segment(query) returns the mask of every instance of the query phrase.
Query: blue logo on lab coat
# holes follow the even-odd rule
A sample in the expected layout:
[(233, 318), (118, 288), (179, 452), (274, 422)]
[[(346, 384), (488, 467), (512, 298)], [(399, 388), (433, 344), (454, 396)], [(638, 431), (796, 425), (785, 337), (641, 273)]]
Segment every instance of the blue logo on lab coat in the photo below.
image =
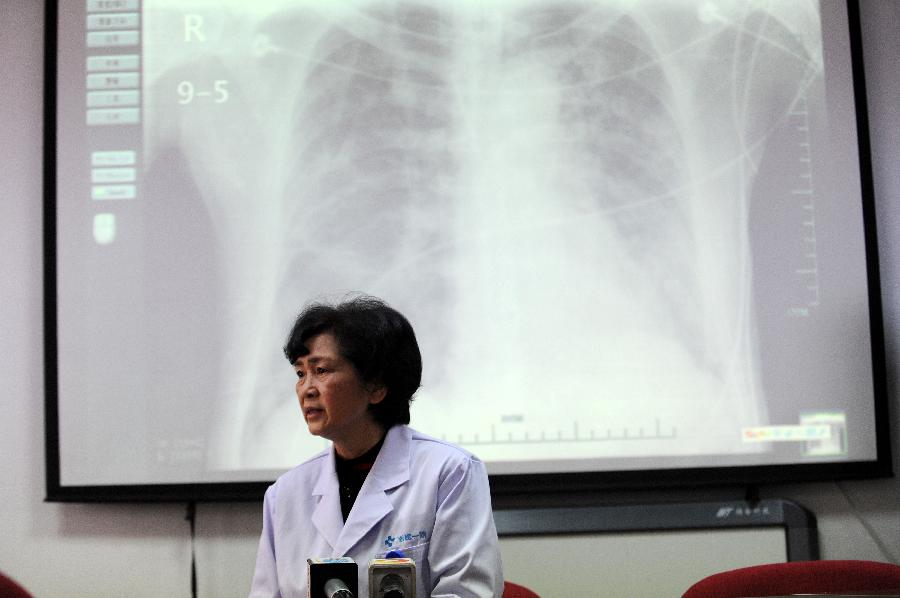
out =
[(392, 548), (395, 544), (407, 544), (416, 541), (417, 543), (425, 541), (428, 535), (426, 530), (421, 530), (417, 532), (397, 534), (397, 536), (389, 535), (384, 539), (384, 545), (388, 548)]

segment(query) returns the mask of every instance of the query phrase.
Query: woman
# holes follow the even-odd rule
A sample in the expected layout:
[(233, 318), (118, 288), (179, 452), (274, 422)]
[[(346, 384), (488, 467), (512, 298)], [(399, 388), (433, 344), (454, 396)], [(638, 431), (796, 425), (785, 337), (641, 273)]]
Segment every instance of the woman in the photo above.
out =
[(265, 494), (263, 527), (250, 596), (307, 597), (306, 558), (351, 557), (359, 566), (359, 595), (367, 596), (368, 562), (394, 552), (416, 561), (417, 596), (500, 597), (503, 581), (497, 536), (492, 515), (487, 475), (482, 461), (461, 449), (408, 428), (410, 402), (421, 381), (421, 356), (412, 326), (401, 314), (376, 298), (362, 297), (335, 305), (315, 304), (305, 309), (295, 322), (283, 351), (297, 373), (296, 392), (309, 432), (332, 441), (332, 447), (279, 477)]

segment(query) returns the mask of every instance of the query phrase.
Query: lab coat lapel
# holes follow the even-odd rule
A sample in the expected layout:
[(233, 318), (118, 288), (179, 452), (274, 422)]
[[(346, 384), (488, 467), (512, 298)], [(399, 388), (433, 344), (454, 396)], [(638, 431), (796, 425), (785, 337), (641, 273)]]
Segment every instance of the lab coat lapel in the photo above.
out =
[(326, 540), (333, 550), (332, 556), (343, 556), (337, 552), (338, 541), (344, 524), (340, 506), (339, 487), (335, 466), (334, 450), (328, 450), (327, 457), (321, 463), (318, 478), (311, 494), (319, 497), (317, 505), (312, 515), (312, 521), (321, 536)]
[(381, 450), (363, 485), (339, 537), (335, 552), (341, 555), (345, 554), (388, 514), (395, 508), (386, 492), (408, 482), (410, 478), (410, 445), (411, 433), (406, 426), (394, 426), (388, 432)]

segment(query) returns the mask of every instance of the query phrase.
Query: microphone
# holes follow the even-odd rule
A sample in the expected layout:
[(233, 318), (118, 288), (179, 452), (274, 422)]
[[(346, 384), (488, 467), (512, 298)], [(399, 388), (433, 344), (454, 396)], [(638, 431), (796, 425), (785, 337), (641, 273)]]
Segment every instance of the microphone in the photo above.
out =
[(369, 566), (369, 598), (416, 598), (416, 569), (414, 560), (407, 558), (386, 558), (371, 560)]
[(357, 598), (358, 590), (358, 566), (350, 557), (341, 557), (339, 558), (307, 559), (308, 583), (308, 598)]
[(341, 579), (333, 578), (325, 582), (324, 589), (325, 596), (328, 598), (355, 598), (354, 594)]

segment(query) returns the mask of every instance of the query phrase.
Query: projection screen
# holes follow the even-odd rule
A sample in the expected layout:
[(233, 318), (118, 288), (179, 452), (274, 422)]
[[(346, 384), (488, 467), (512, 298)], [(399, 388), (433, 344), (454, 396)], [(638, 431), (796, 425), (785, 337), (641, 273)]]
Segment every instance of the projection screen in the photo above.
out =
[(686, 476), (805, 477), (885, 473), (881, 320), (865, 129), (847, 5), (841, 2), (648, 0), (336, 1), (85, 0), (58, 4), (48, 82), (55, 139), (48, 149), (48, 492), (51, 498), (187, 496), (198, 491), (259, 497), (261, 485), (328, 445), (307, 433), (293, 391), (293, 370), (280, 352), (291, 323), (305, 303), (365, 293), (381, 297), (411, 319), (423, 353), (424, 380), (412, 407), (412, 427), (461, 445), (486, 461), (496, 488), (513, 479), (540, 485), (559, 473), (644, 484)]

